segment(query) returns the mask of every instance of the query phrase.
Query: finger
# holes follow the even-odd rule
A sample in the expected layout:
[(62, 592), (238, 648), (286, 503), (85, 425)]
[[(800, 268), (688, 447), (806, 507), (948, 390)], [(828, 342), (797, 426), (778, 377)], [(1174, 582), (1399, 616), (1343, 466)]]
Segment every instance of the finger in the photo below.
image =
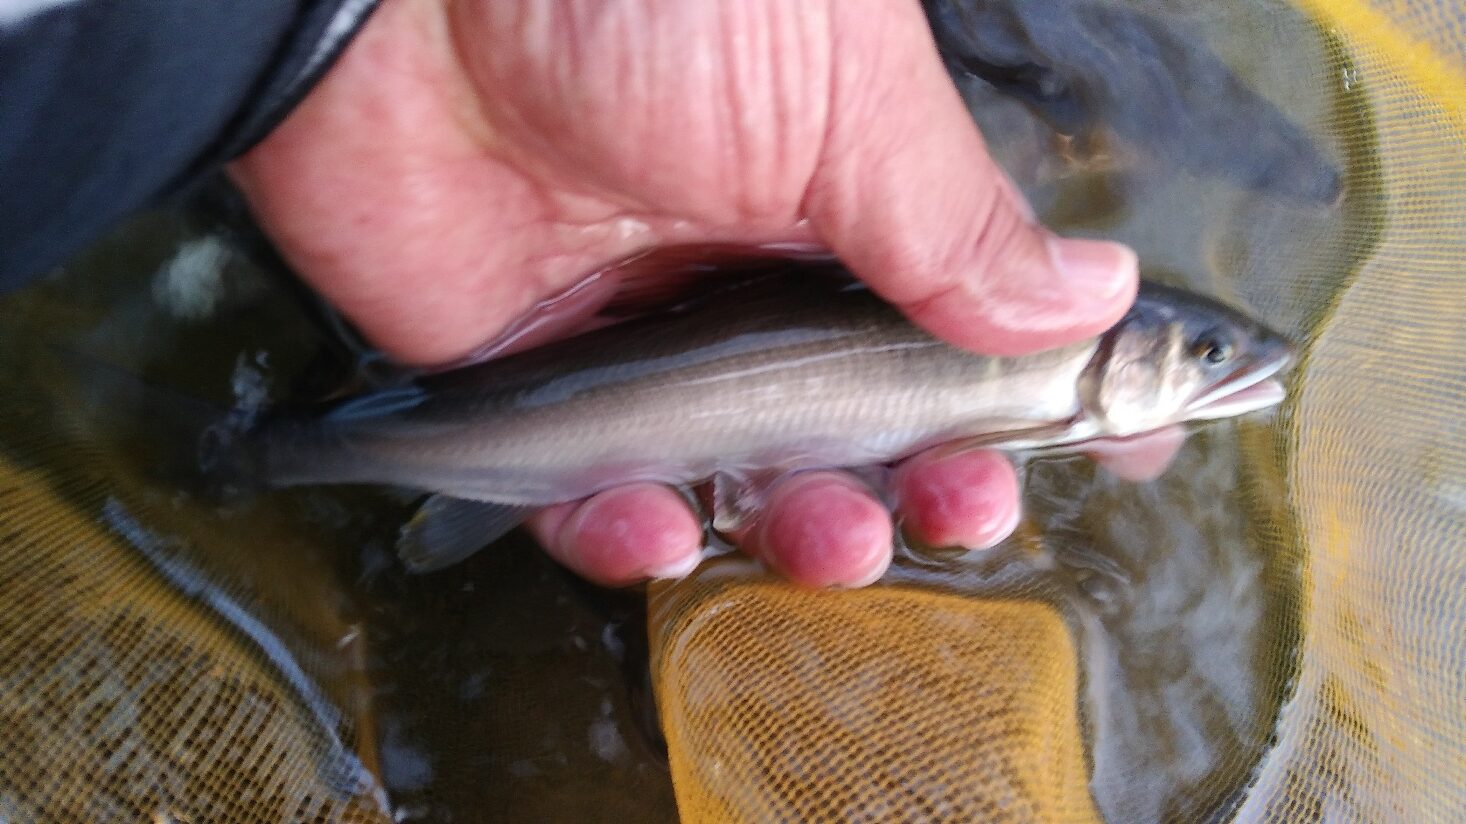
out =
[(814, 472), (796, 476), (773, 490), (766, 507), (740, 544), (789, 579), (808, 587), (862, 587), (877, 580), (888, 568), (892, 554), (893, 527), (886, 508), (852, 478), (835, 472)]
[[(917, 323), (950, 343), (991, 354), (1019, 354), (1071, 342), (1098, 333), (1118, 320), (1134, 300), (1138, 282), (1136, 257), (1129, 248), (1110, 242), (1059, 238), (1032, 221), (1029, 208), (992, 159), (940, 60), (918, 3), (842, 2), (836, 32), (838, 53), (863, 56), (835, 62), (826, 144), (805, 201), (805, 211), (819, 237), (879, 294), (899, 306)], [(869, 26), (867, 10), (881, 15), (882, 26)]]
[(1085, 453), (1096, 460), (1108, 471), (1123, 480), (1134, 481), (1148, 481), (1160, 476), (1169, 466), (1184, 442), (1186, 434), (1182, 427), (1173, 426), (1129, 438), (1113, 438), (1096, 441), (1086, 447)]
[(551, 507), (536, 514), (528, 523), (530, 531), (554, 559), (590, 581), (611, 585), (623, 585), (656, 578), (680, 578), (690, 573), (701, 559), (702, 526), (683, 498), (671, 489), (655, 484), (637, 483), (604, 491), (584, 501)]
[(910, 534), (925, 544), (936, 547), (988, 548), (1002, 541), (1017, 527), (1020, 516), (1020, 502), (1017, 475), (1011, 463), (1000, 453), (986, 450), (947, 454), (934, 450), (912, 458), (898, 469), (895, 484), (900, 508)]

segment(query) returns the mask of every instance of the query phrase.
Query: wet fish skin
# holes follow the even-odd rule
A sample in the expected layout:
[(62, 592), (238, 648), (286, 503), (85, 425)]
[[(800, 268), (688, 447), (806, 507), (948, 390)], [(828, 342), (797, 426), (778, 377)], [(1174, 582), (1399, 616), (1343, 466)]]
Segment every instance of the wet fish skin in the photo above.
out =
[(636, 480), (684, 484), (718, 473), (776, 466), (792, 469), (877, 463), (962, 433), (1032, 430), (1077, 413), (1075, 386), (1096, 345), (1093, 340), (1021, 360), (980, 358), (947, 346), (906, 322), (899, 313), (864, 290), (794, 282), (768, 293), (696, 310), (634, 321), (484, 364), (421, 379), (409, 387), (372, 394), (342, 405), (318, 420), (282, 424), (263, 434), (266, 479), (273, 483), (390, 483), (503, 503), (540, 505), (583, 497), (613, 484)]
[[(278, 421), (257, 433), (265, 481), (276, 486), (323, 483), (391, 484), (496, 504), (533, 507), (578, 499), (610, 486), (641, 480), (685, 486), (722, 473), (873, 465), (895, 460), (934, 444), (966, 439), (1008, 449), (1051, 447), (1106, 435), (1132, 434), (1206, 415), (1193, 402), (1231, 383), (1242, 389), (1267, 379), (1290, 355), (1282, 337), (1235, 310), (1197, 295), (1146, 283), (1127, 318), (1098, 338), (1022, 357), (985, 357), (952, 347), (926, 334), (864, 288), (796, 274), (773, 286), (610, 327), (508, 357), (420, 379), (410, 386), (364, 395), (311, 419)], [(1227, 359), (1214, 364), (1206, 360), (1211, 343), (1226, 348)]]

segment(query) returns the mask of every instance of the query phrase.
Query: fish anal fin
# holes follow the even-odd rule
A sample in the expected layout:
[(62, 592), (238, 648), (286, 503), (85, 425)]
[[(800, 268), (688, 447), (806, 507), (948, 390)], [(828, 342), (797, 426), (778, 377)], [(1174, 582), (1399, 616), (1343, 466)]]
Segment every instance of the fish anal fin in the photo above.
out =
[(411, 573), (425, 573), (440, 570), (466, 559), (518, 526), (533, 511), (533, 507), (500, 504), (456, 498), (446, 495), (436, 494), (428, 497), (398, 533), (397, 549), (400, 560)]

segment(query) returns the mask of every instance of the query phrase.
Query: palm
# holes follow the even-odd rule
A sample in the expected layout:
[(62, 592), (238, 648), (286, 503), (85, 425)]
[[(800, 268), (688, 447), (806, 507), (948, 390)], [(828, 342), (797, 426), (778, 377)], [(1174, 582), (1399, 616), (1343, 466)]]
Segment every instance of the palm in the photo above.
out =
[[(620, 0), (575, 4), (554, 0), (510, 4), (471, 0), (453, 4), (448, 13), (459, 43), (475, 44), (460, 51), (499, 160), (526, 172), (568, 212), (588, 211), (591, 222), (622, 214), (673, 232), (676, 221), (691, 221), (688, 231), (785, 232), (802, 216), (803, 199), (819, 165), (827, 132), (834, 37), (828, 4), (752, 0), (733, 7), (725, 4)], [(778, 64), (773, 54), (793, 57)]]

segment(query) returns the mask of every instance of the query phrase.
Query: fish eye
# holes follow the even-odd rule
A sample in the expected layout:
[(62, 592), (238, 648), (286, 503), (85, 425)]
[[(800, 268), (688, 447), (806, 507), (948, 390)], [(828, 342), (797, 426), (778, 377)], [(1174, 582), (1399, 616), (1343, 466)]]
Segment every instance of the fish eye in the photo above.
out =
[(1230, 343), (1216, 336), (1208, 335), (1200, 338), (1193, 344), (1192, 351), (1195, 356), (1213, 365), (1219, 365), (1229, 360), (1233, 354), (1233, 348)]

